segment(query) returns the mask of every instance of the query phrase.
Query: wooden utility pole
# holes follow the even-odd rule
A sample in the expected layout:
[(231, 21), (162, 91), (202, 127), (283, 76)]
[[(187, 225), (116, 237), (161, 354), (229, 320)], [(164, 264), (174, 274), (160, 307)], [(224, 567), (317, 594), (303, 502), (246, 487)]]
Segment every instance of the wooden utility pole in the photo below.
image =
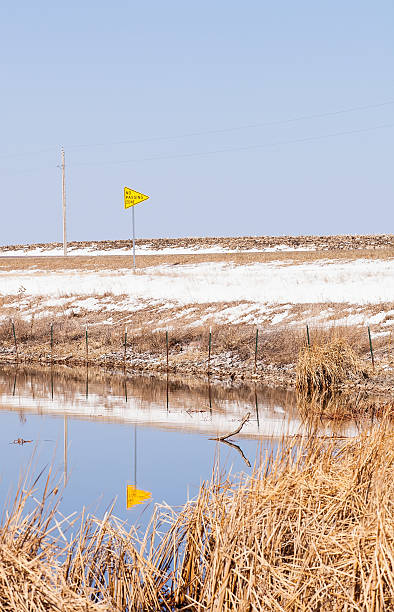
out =
[(67, 254), (67, 248), (66, 225), (66, 197), (65, 174), (65, 157), (64, 150), (62, 147), (61, 152), (61, 158), (62, 180), (62, 200), (63, 222), (63, 253), (65, 257)]

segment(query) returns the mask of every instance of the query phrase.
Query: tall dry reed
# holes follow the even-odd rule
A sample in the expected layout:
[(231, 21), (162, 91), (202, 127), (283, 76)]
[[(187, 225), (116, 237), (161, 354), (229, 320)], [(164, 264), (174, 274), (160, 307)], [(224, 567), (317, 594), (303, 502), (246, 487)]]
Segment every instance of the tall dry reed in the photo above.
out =
[[(157, 507), (146, 533), (141, 536), (110, 515), (101, 520), (83, 514), (77, 535), (67, 538), (67, 522), (56, 513), (56, 506), (45, 514), (45, 503), (40, 503), (28, 515), (24, 510), (31, 491), (21, 490), (0, 531), (0, 606), (2, 610), (207, 610), (218, 611), (285, 610), (317, 610), (332, 611), (391, 610), (394, 599), (394, 486), (392, 477), (394, 466), (393, 429), (384, 424), (351, 441), (322, 441), (315, 438), (283, 441), (279, 452), (267, 457), (251, 476), (242, 475), (233, 482), (215, 473), (211, 481), (203, 484), (196, 499), (177, 512), (167, 507)], [(44, 501), (57, 493), (46, 483)]]

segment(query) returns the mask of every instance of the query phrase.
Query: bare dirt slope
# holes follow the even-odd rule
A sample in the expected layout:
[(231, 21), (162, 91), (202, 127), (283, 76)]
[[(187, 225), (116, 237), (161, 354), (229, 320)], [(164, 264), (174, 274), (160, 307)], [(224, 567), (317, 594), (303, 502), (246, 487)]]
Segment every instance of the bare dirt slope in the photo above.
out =
[[(254, 236), (232, 237), (193, 237), (149, 239), (138, 239), (135, 243), (140, 247), (160, 252), (164, 249), (171, 249), (178, 248), (199, 250), (209, 248), (219, 248), (225, 250), (262, 250), (271, 249), (280, 250), (284, 248), (306, 250), (341, 251), (390, 248), (394, 250), (394, 234), (385, 234), (383, 235), (348, 235), (326, 236)], [(124, 240), (104, 241), (73, 241), (69, 243), (70, 249), (84, 249), (106, 251), (118, 249), (127, 249), (130, 245), (130, 240)], [(13, 251), (42, 249), (43, 250), (50, 250), (63, 247), (60, 243), (54, 242), (50, 243), (38, 243), (26, 245), (9, 245), (0, 247), (0, 253), (9, 253)]]

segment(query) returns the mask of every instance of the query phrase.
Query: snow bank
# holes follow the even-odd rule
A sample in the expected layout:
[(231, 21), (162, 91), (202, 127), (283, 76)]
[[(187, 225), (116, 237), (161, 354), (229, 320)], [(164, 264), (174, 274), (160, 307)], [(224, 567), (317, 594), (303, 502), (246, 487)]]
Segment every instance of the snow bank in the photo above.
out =
[(353, 260), (337, 262), (323, 261), (294, 264), (275, 262), (239, 265), (216, 262), (173, 266), (168, 264), (142, 269), (135, 275), (128, 269), (97, 271), (69, 271), (51, 272), (39, 270), (0, 272), (0, 295), (16, 295), (22, 291), (24, 295), (56, 297), (64, 295), (102, 295), (107, 292), (116, 295), (125, 295), (132, 300), (152, 300), (183, 305), (206, 303), (244, 301), (258, 304), (277, 303), (299, 303), (346, 302), (354, 304), (370, 304), (394, 301), (393, 262), (385, 260)]
[[(316, 247), (293, 247), (286, 245), (278, 245), (261, 249), (247, 249), (243, 248), (235, 249), (227, 249), (221, 246), (203, 247), (167, 247), (160, 249), (155, 249), (148, 246), (141, 245), (141, 246), (136, 245), (136, 255), (177, 255), (200, 254), (221, 254), (226, 253), (230, 254), (243, 253), (282, 252), (314, 251)], [(63, 248), (58, 247), (50, 249), (46, 248), (28, 248), (11, 250), (4, 247), (0, 249), (0, 257), (14, 257), (63, 256)], [(126, 248), (108, 249), (101, 249), (92, 247), (78, 248), (68, 247), (68, 255), (73, 256), (95, 256), (132, 255), (131, 246)]]

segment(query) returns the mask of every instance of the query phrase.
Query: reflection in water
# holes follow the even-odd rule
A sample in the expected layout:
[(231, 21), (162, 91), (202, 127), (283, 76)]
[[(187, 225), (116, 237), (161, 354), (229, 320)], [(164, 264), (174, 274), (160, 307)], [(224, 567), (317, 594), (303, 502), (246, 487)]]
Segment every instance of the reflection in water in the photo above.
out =
[(226, 444), (232, 448), (233, 448), (239, 452), (242, 458), (246, 465), (250, 468), (251, 464), (243, 452), (240, 446), (229, 440), (223, 439), (219, 439), (217, 440), (221, 443)]
[(133, 485), (127, 485), (126, 490), (126, 508), (127, 510), (131, 508), (136, 505), (141, 504), (151, 498), (151, 493), (137, 488)]
[(15, 371), (13, 386), (13, 388), (12, 395), (15, 396), (16, 385), (17, 377), (17, 371)]
[(88, 399), (89, 393), (89, 370), (88, 361), (86, 364), (86, 386), (85, 395), (86, 399)]
[(64, 415), (64, 484), (65, 486), (67, 481), (68, 465), (67, 459), (68, 447), (68, 417)]
[(257, 390), (256, 383), (254, 386), (255, 405), (256, 417), (257, 425), (258, 429), (260, 428), (259, 417), (258, 403)]
[[(13, 410), (17, 408), (22, 414), (28, 412), (46, 414), (72, 415), (90, 419), (117, 422), (141, 423), (159, 426), (220, 434), (225, 432), (231, 424), (239, 422), (247, 412), (253, 410), (254, 415), (245, 426), (240, 435), (244, 437), (275, 436), (292, 435), (309, 432), (317, 427), (317, 421), (310, 416), (317, 414), (307, 405), (297, 403), (295, 394), (291, 392), (260, 388), (259, 393), (256, 385), (251, 389), (246, 387), (236, 388), (212, 385), (209, 377), (207, 386), (202, 383), (193, 387), (170, 380), (168, 374), (164, 381), (142, 376), (128, 378), (123, 374), (104, 374), (87, 366), (83, 369), (53, 368), (40, 370), (20, 368), (16, 371), (3, 368), (0, 373), (0, 404), (2, 409)], [(334, 431), (343, 435), (353, 435), (358, 430), (353, 421), (347, 420), (341, 423), (340, 429), (331, 421), (324, 421), (320, 418), (318, 428), (324, 436)], [(85, 379), (83, 396), (81, 388), (83, 370)], [(204, 409), (204, 394), (208, 401), (208, 409)], [(8, 392), (10, 381), (12, 392)]]
[(136, 488), (137, 484), (137, 427), (135, 423), (134, 428), (134, 485)]
[(169, 379), (168, 370), (167, 368), (166, 379), (166, 409), (168, 415), (169, 405)]
[[(317, 417), (313, 419), (300, 416), (295, 395), (290, 392), (266, 389), (262, 387), (232, 387), (212, 385), (209, 379), (191, 387), (168, 376), (161, 380), (140, 376), (128, 377), (123, 373), (106, 373), (84, 365), (79, 369), (53, 367), (46, 369), (3, 367), (0, 371), (0, 491), (6, 495), (7, 488), (17, 481), (31, 459), (32, 448), (27, 445), (9, 445), (10, 441), (18, 439), (35, 440), (40, 466), (50, 464), (56, 456), (56, 466), (65, 485), (66, 510), (72, 511), (96, 502), (102, 494), (103, 499), (118, 498), (116, 512), (125, 518), (138, 511), (132, 505), (126, 514), (127, 486), (147, 493), (151, 491), (153, 500), (176, 504), (185, 502), (185, 490), (196, 492), (202, 479), (209, 478), (215, 461), (224, 458), (234, 470), (248, 470), (264, 451), (271, 453), (282, 436), (303, 434), (308, 431), (318, 431), (320, 435), (352, 435), (358, 431), (353, 421), (345, 421), (338, 427)], [(247, 413), (252, 414), (235, 438), (213, 441), (209, 437), (217, 438), (235, 430)], [(20, 423), (18, 416), (30, 415), (27, 423)]]

